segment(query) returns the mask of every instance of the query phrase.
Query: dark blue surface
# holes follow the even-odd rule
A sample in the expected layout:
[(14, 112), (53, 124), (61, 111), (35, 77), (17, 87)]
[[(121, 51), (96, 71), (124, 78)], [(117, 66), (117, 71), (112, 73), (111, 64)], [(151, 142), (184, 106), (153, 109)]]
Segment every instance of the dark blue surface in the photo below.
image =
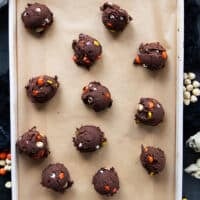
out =
[[(9, 149), (9, 134), (10, 130), (9, 115), (9, 78), (8, 65), (9, 67), (8, 58), (8, 11), (8, 7), (3, 7), (5, 8), (0, 9), (0, 151), (3, 149)], [(5, 182), (10, 180), (10, 174), (5, 175), (7, 176), (0, 176), (0, 200), (10, 200), (11, 198), (11, 190), (4, 187)]]
[[(185, 71), (187, 72), (191, 71), (196, 73), (199, 81), (200, 81), (200, 0), (185, 0), (185, 60), (184, 58), (185, 64)], [(189, 106), (185, 106), (184, 111), (184, 145), (189, 136), (194, 135), (198, 131), (200, 131), (200, 99), (198, 102)], [(198, 180), (185, 173), (183, 175), (183, 192), (186, 197), (190, 200), (200, 200), (200, 180)], [(190, 164), (196, 161), (200, 157), (200, 153), (195, 153), (189, 149), (185, 148), (183, 149), (184, 156), (184, 160), (183, 164), (184, 168)]]

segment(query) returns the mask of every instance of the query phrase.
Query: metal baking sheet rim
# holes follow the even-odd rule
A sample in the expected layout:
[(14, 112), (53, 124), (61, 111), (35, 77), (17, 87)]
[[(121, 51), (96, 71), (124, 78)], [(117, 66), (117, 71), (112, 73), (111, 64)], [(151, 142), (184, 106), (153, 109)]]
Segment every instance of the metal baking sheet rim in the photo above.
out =
[[(178, 7), (177, 16), (177, 83), (176, 90), (177, 88), (176, 105), (176, 178), (176, 182), (175, 187), (176, 185), (175, 200), (182, 200), (182, 188), (183, 158), (183, 96), (182, 85), (183, 81), (184, 63), (183, 55), (184, 55), (184, 0), (177, 0), (177, 9)], [(17, 57), (16, 46), (17, 48), (16, 39), (16, 27), (17, 29), (16, 23), (17, 19), (16, 18), (16, 0), (10, 0), (9, 3), (9, 50), (10, 88), (10, 114), (11, 136), (11, 144), (12, 166), (12, 173), (11, 177), (12, 181), (12, 200), (18, 200), (18, 186), (17, 167), (16, 150), (15, 145), (17, 132), (17, 73), (16, 69)]]

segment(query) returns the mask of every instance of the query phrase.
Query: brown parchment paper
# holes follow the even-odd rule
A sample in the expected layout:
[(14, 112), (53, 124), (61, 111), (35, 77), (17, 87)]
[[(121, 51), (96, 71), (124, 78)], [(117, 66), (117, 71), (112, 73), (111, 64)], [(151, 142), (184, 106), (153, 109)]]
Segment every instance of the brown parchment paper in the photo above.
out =
[[(19, 200), (53, 200), (57, 199), (64, 200), (95, 200), (106, 199), (95, 192), (91, 183), (92, 177), (98, 168), (105, 166), (115, 166), (120, 178), (120, 191), (110, 199), (121, 200), (174, 200), (175, 186), (175, 122), (176, 66), (176, 0), (114, 0), (128, 11), (133, 20), (123, 33), (114, 38), (111, 33), (107, 31), (101, 22), (101, 13), (99, 9), (103, 2), (102, 0), (40, 0), (39, 2), (47, 4), (54, 14), (54, 24), (41, 38), (37, 38), (26, 31), (21, 21), (21, 14), (27, 3), (33, 1), (17, 0), (17, 48), (18, 100), (18, 136), (36, 124), (40, 132), (48, 136), (51, 153), (50, 157), (43, 162), (34, 162), (22, 156), (18, 156), (18, 172)], [(73, 52), (71, 46), (72, 40), (78, 38), (78, 33), (86, 33), (98, 39), (103, 44), (103, 57), (88, 71), (76, 66), (71, 59)], [(60, 87), (55, 97), (47, 104), (38, 107), (32, 104), (26, 96), (24, 87), (30, 78), (39, 74), (58, 75), (60, 83)], [(140, 42), (160, 41), (167, 49), (169, 57), (166, 68), (158, 72), (151, 72), (141, 67), (134, 67), (132, 63)], [(76, 127), (86, 124), (98, 125), (105, 132), (108, 142), (102, 150), (89, 154), (81, 154), (73, 147), (72, 140)], [(61, 162), (67, 166), (75, 183), (72, 188), (63, 194), (58, 194), (40, 186), (40, 177), (42, 169), (50, 163)], [(99, 81), (110, 89), (114, 103), (112, 108), (100, 113), (96, 113), (84, 106), (80, 98), (83, 86), (93, 80)], [(159, 100), (164, 106), (166, 113), (164, 122), (156, 127), (148, 127), (136, 125), (134, 121), (134, 113), (140, 97), (153, 97)], [(139, 158), (141, 144), (161, 147), (166, 152), (167, 166), (161, 174), (154, 177), (149, 176), (140, 164)]]

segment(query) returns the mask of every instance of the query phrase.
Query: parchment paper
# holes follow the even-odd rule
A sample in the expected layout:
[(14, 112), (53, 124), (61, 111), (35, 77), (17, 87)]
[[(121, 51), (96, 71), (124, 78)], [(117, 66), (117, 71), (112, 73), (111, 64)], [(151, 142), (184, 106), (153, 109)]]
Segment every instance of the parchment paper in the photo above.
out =
[[(101, 13), (99, 8), (104, 1), (100, 0), (42, 0), (38, 2), (47, 4), (54, 14), (54, 24), (43, 37), (37, 38), (26, 31), (21, 21), (21, 14), (27, 3), (33, 1), (17, 0), (17, 59), (18, 81), (18, 136), (36, 124), (40, 131), (48, 136), (51, 153), (50, 157), (43, 162), (34, 162), (22, 156), (18, 156), (19, 200), (53, 200), (57, 199), (64, 200), (95, 200), (106, 199), (95, 192), (91, 183), (93, 174), (102, 166), (114, 166), (119, 174), (121, 187), (118, 193), (110, 199), (121, 200), (174, 200), (175, 184), (175, 122), (176, 66), (176, 1), (172, 0), (114, 0), (128, 11), (133, 20), (123, 33), (114, 38), (111, 33), (107, 31), (101, 22)], [(86, 33), (98, 39), (103, 46), (103, 57), (88, 71), (76, 66), (71, 58), (73, 54), (71, 46), (72, 40), (78, 38), (78, 33)], [(26, 96), (24, 87), (30, 78), (39, 74), (58, 75), (60, 83), (60, 87), (57, 94), (48, 104), (38, 107), (32, 104)], [(140, 42), (160, 41), (167, 49), (169, 57), (166, 68), (158, 72), (151, 72), (141, 67), (135, 67), (132, 63)], [(80, 154), (74, 147), (72, 141), (76, 127), (87, 124), (98, 125), (105, 132), (108, 142), (102, 150), (89, 154)], [(72, 188), (63, 194), (58, 194), (40, 186), (40, 177), (42, 169), (50, 163), (61, 162), (67, 166), (75, 183)], [(112, 108), (100, 113), (96, 113), (84, 106), (80, 98), (83, 86), (94, 80), (99, 81), (110, 89), (114, 103)], [(156, 127), (147, 127), (134, 124), (134, 114), (140, 97), (153, 97), (159, 100), (164, 106), (166, 113), (164, 122)], [(166, 152), (167, 162), (166, 167), (162, 173), (154, 177), (150, 177), (140, 164), (139, 156), (141, 151), (141, 144), (161, 147)]]

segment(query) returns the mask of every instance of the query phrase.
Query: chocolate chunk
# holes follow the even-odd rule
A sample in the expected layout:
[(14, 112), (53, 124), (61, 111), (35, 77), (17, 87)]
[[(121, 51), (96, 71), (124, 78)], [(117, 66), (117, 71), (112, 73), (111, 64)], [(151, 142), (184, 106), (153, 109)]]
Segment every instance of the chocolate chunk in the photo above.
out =
[(29, 80), (29, 82), (27, 86), (25, 87), (27, 92), (27, 96), (30, 98), (33, 103), (44, 103), (50, 100), (56, 93), (59, 86), (59, 84), (57, 80), (57, 76), (53, 77), (52, 77), (45, 75), (40, 75), (42, 76), (35, 77)]
[(142, 65), (146, 68), (153, 71), (156, 70), (158, 70), (164, 68), (167, 60), (167, 56), (166, 49), (158, 42), (153, 42), (155, 43), (151, 43), (141, 44), (139, 48), (139, 53), (135, 59), (134, 62), (134, 64), (138, 65)]
[(32, 3), (34, 4), (28, 4), (21, 16), (24, 24), (27, 29), (35, 33), (41, 33), (45, 32), (48, 27), (53, 23), (53, 14), (50, 10), (46, 5), (37, 3)]
[(128, 14), (124, 9), (120, 8), (121, 7), (117, 5), (109, 2), (107, 2), (103, 4), (104, 5), (100, 7), (100, 9), (103, 13), (102, 14), (102, 21), (106, 28), (112, 32), (120, 32), (124, 30), (127, 25), (132, 19), (132, 17), (128, 15)]
[(69, 188), (73, 185), (73, 181), (71, 180), (70, 175), (67, 169), (64, 165), (60, 163), (55, 163), (57, 164), (51, 164), (49, 165), (43, 170), (42, 175), (42, 179), (41, 184), (45, 187), (53, 190), (57, 192), (63, 192)]
[(93, 181), (92, 182), (96, 191), (102, 195), (112, 196), (118, 191), (120, 187), (119, 184), (119, 180), (118, 175), (114, 168), (113, 167), (109, 169), (105, 168), (100, 168), (93, 177)]
[(73, 40), (72, 47), (74, 51), (74, 54), (73, 59), (76, 64), (80, 66), (84, 67), (88, 69), (95, 63), (95, 61), (99, 59), (102, 53), (102, 47), (100, 43), (97, 39), (91, 37), (91, 36), (83, 34), (80, 34), (78, 40)]
[(106, 138), (104, 137), (104, 133), (101, 131), (99, 127), (88, 125), (84, 126), (83, 126), (77, 129), (76, 133), (76, 137), (73, 138), (74, 146), (81, 152), (92, 152), (97, 150), (101, 148), (106, 141)]
[(159, 103), (156, 99), (150, 98), (141, 98), (139, 103), (138, 105), (137, 112), (135, 115), (135, 119), (136, 123), (142, 123), (146, 125), (153, 126), (155, 126), (162, 122), (164, 117), (164, 111), (163, 107), (160, 102)]
[(95, 82), (90, 82), (88, 85), (83, 88), (82, 98), (83, 102), (97, 112), (101, 111), (112, 106), (112, 102), (111, 95), (109, 91), (105, 86), (101, 85), (101, 83), (97, 82), (93, 81)]
[(140, 157), (141, 162), (143, 166), (147, 171), (150, 175), (154, 175), (159, 173), (164, 169), (166, 161), (165, 155), (163, 151), (161, 149), (149, 146), (148, 147), (144, 147), (142, 144), (142, 151)]
[(23, 153), (33, 159), (37, 160), (46, 158), (49, 154), (50, 153), (48, 148), (47, 137), (40, 134), (36, 129), (36, 127), (33, 127), (33, 128), (29, 130), (21, 136), (18, 139), (16, 144), (17, 148), (20, 153)]

